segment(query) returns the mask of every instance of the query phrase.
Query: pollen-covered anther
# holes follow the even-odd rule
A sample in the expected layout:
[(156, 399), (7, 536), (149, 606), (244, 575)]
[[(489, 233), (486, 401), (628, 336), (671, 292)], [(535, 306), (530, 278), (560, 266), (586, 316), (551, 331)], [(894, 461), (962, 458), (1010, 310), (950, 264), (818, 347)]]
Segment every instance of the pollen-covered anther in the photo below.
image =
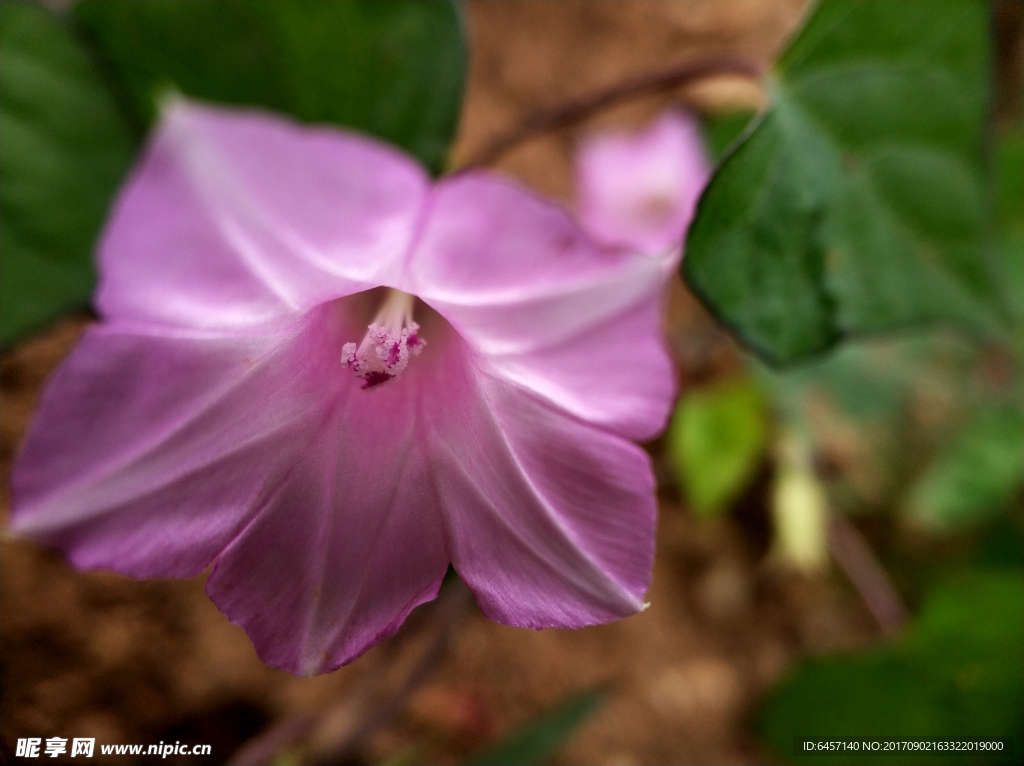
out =
[(406, 368), (411, 357), (419, 354), (427, 343), (419, 337), (419, 325), (412, 320), (412, 310), (413, 296), (392, 289), (358, 348), (354, 342), (345, 343), (342, 349), (341, 362), (363, 381), (362, 390), (373, 388), (398, 378)]

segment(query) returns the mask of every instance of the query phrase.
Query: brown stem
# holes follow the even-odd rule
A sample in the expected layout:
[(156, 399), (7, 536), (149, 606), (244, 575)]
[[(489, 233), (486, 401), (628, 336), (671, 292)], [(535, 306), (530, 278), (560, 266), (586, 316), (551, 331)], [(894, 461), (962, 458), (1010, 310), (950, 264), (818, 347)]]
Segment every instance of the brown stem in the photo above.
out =
[[(407, 622), (405, 632), (436, 624), (436, 633), (420, 659), (399, 688), (370, 709), (344, 736), (337, 744), (328, 747), (329, 752), (320, 754), (319, 758), (323, 763), (342, 764), (350, 763), (368, 736), (381, 726), (385, 725), (402, 710), (409, 696), (428, 678), (445, 654), (457, 624), (466, 614), (472, 599), (468, 588), (460, 581), (454, 581), (445, 587), (427, 616), (417, 613)], [(347, 710), (364, 706), (366, 694), (357, 692), (355, 696), (347, 698), (317, 716), (301, 713), (286, 718), (255, 737), (238, 750), (228, 762), (233, 766), (262, 766), (273, 761), (282, 750), (305, 739), (324, 721), (343, 708)]]
[(486, 166), (492, 164), (514, 146), (537, 135), (576, 123), (614, 104), (639, 96), (673, 89), (711, 76), (722, 75), (739, 75), (759, 80), (763, 74), (763, 66), (753, 61), (730, 56), (721, 56), (682, 64), (668, 70), (648, 74), (618, 83), (580, 99), (536, 112), (516, 128), (493, 141), (468, 162), (467, 166)]
[(460, 581), (454, 581), (447, 586), (439, 598), (432, 618), (439, 626), (433, 640), (400, 687), (370, 710), (367, 714), (351, 731), (321, 762), (327, 764), (342, 764), (351, 763), (368, 736), (389, 722), (401, 712), (410, 696), (432, 673), (446, 654), (452, 637), (458, 624), (465, 615), (472, 599), (469, 589)]
[(299, 714), (289, 717), (272, 726), (242, 746), (229, 760), (229, 766), (261, 766), (271, 762), (282, 750), (307, 736), (317, 724), (317, 719), (309, 714)]
[(868, 609), (884, 633), (891, 636), (899, 632), (907, 619), (907, 610), (897, 590), (883, 567), (860, 532), (844, 517), (835, 514), (829, 522), (828, 535), (829, 549), (834, 559), (857, 590)]

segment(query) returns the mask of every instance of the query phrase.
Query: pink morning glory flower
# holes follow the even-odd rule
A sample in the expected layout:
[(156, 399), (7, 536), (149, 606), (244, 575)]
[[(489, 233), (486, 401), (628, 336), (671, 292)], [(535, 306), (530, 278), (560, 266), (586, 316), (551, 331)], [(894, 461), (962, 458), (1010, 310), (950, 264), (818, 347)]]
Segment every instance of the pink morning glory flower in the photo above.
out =
[(699, 129), (691, 117), (674, 111), (666, 111), (645, 130), (636, 134), (622, 133), (604, 133), (593, 136), (583, 144), (579, 152), (576, 169), (580, 220), (593, 238), (606, 245), (623, 247), (646, 253), (670, 252), (677, 258), (681, 256), (681, 244), (710, 173), (703, 150)]
[(219, 109), (181, 101), (169, 107), (116, 202), (99, 248), (100, 282), (95, 302), (101, 317), (51, 379), (13, 473), (13, 530), (62, 548), (78, 568), (108, 568), (135, 577), (192, 577), (211, 567), (206, 589), (221, 611), (247, 631), (265, 663), (306, 675), (332, 670), (396, 631), (412, 608), (435, 597), (451, 562), (487, 617), (510, 625), (576, 627), (608, 621), (641, 610), (652, 567), (655, 502), (650, 458), (630, 440), (649, 439), (663, 428), (674, 394), (674, 377), (659, 331), (661, 291), (673, 261), (594, 243), (562, 209), (505, 180), (479, 172), (462, 172), (433, 185), (416, 162), (373, 140), (324, 128), (303, 127), (258, 111)]

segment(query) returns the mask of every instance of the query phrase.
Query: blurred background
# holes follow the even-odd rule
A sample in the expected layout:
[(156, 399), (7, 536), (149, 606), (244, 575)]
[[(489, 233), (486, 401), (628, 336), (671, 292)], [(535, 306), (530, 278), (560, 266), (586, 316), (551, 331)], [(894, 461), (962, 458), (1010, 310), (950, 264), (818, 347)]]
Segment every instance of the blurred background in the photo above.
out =
[[(12, 764), (18, 736), (94, 737), (101, 743), (208, 742), (212, 757), (167, 757), (166, 763), (482, 763), (691, 764), (791, 762), (793, 736), (873, 732), (886, 725), (925, 736), (1012, 736), (1024, 727), (1024, 518), (1024, 423), (1021, 416), (1020, 349), (943, 330), (918, 330), (846, 344), (838, 352), (786, 372), (773, 372), (747, 356), (678, 279), (671, 285), (667, 327), (683, 394), (670, 430), (650, 446), (659, 483), (658, 547), (649, 610), (618, 623), (575, 631), (514, 629), (485, 621), (453, 584), (436, 604), (421, 607), (395, 637), (333, 674), (306, 680), (263, 666), (242, 630), (228, 623), (203, 593), (203, 580), (135, 582), (113, 574), (73, 572), (58, 553), (4, 536), (0, 588), (2, 688), (0, 759)], [(471, 52), (466, 96), (450, 165), (458, 168), (539, 110), (703, 56), (734, 53), (769, 66), (808, 11), (802, 0), (763, 0), (470, 3), (464, 6)], [(606, 129), (640, 129), (669, 105), (698, 111), (706, 124), (709, 157), (715, 160), (767, 97), (760, 86), (744, 76), (722, 76), (618, 103), (576, 123), (518, 143), (493, 166), (571, 205), (574, 149), (584, 137)], [(1, 362), (3, 514), (9, 513), (9, 468), (45, 379), (92, 319), (80, 313), (7, 348)], [(1001, 175), (1001, 215), (1021, 225), (1024, 155), (1021, 148), (1022, 2), (993, 2), (996, 85), (994, 111)]]

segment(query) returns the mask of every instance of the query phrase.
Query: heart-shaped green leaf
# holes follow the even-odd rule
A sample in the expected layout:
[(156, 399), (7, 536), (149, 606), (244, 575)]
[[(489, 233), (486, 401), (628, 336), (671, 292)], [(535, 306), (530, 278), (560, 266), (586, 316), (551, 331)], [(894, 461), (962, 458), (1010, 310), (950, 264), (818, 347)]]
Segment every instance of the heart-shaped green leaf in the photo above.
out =
[(1000, 261), (989, 246), (983, 155), (989, 64), (986, 6), (973, 0), (915, 3), (827, 0), (820, 3), (777, 63), (769, 79), (771, 106), (745, 140), (725, 159), (703, 195), (687, 241), (684, 271), (687, 281), (719, 317), (768, 361), (784, 364), (824, 350), (849, 334), (882, 331), (921, 321), (955, 321), (988, 331), (999, 331), (1007, 321), (1000, 311)]
[(105, 216), (110, 200), (131, 160), (134, 146), (129, 130), (86, 53), (58, 17), (36, 3), (4, 2), (0, 7), (0, 134), (0, 251), (3, 255), (0, 293), (0, 341), (5, 346), (24, 333), (72, 309), (86, 304), (93, 286), (92, 247)]

